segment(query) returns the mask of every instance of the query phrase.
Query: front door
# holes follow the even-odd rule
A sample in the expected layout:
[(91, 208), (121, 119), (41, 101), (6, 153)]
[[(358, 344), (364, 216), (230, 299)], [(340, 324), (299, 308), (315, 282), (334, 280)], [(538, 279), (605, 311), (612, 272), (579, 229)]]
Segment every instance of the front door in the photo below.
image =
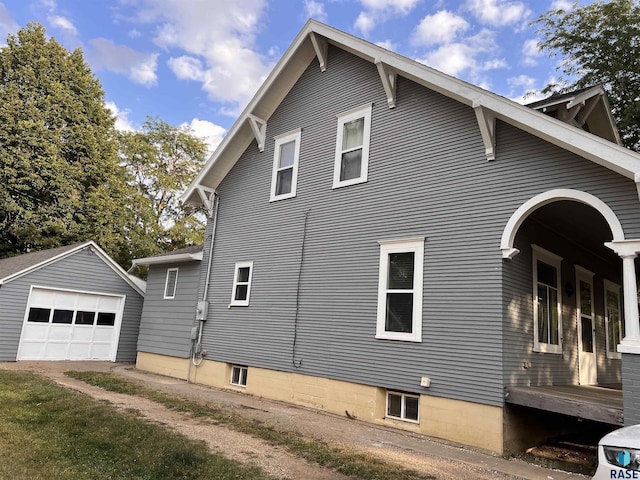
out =
[(593, 292), (593, 273), (590, 272), (580, 267), (576, 266), (576, 289), (578, 340), (579, 382), (582, 385), (592, 385), (597, 384), (597, 372), (595, 334), (595, 326)]

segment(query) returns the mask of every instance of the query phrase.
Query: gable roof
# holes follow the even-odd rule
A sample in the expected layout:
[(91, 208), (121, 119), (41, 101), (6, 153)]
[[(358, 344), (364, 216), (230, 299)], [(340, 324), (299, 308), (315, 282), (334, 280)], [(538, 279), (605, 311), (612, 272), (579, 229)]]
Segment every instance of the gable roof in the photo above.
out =
[(0, 286), (46, 266), (54, 263), (70, 256), (82, 250), (89, 249), (94, 253), (108, 266), (141, 295), (144, 295), (145, 290), (144, 285), (140, 279), (135, 279), (127, 273), (93, 241), (89, 241), (81, 243), (23, 254), (17, 256), (0, 259)]
[(611, 111), (604, 86), (598, 85), (560, 94), (555, 94), (547, 98), (525, 105), (553, 117), (618, 144), (622, 144), (616, 124)]
[(206, 203), (210, 196), (253, 140), (263, 144), (267, 121), (314, 58), (318, 59), (320, 69), (332, 68), (327, 55), (327, 45), (336, 46), (376, 65), (380, 73), (381, 86), (387, 94), (390, 108), (395, 104), (395, 75), (399, 75), (473, 108), (478, 119), (479, 128), (487, 151), (487, 158), (491, 159), (492, 145), (495, 141), (495, 123), (497, 119), (612, 170), (635, 181), (640, 183), (640, 155), (628, 149), (501, 96), (438, 71), (425, 65), (314, 20), (309, 20), (302, 29), (212, 155), (183, 195), (182, 201), (194, 204)]
[(148, 257), (133, 260), (131, 268), (140, 265), (146, 266), (150, 265), (170, 263), (175, 263), (191, 261), (202, 261), (203, 252), (203, 245), (195, 245)]

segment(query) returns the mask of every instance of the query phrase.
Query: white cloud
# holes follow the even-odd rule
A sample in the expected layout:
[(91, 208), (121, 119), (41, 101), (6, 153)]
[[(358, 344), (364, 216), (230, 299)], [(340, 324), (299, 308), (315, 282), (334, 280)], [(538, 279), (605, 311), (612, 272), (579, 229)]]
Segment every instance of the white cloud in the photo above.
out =
[(19, 30), (19, 26), (13, 19), (2, 3), (0, 3), (0, 43), (1, 41), (0, 47), (2, 47), (6, 38), (8, 34), (14, 34)]
[(359, 14), (353, 27), (366, 36), (375, 28), (377, 24), (381, 23), (394, 16), (404, 16), (411, 12), (421, 0), (359, 0), (364, 9)]
[(141, 7), (137, 13), (136, 22), (157, 24), (153, 42), (168, 51), (171, 57), (168, 64), (178, 78), (199, 81), (211, 100), (225, 104), (225, 109), (237, 113), (249, 101), (272, 67), (272, 59), (258, 52), (257, 34), (263, 25), (262, 18), (267, 6), (267, 0), (240, 0), (215, 2), (215, 15), (211, 14), (211, 0), (140, 0)]
[(541, 57), (541, 52), (538, 47), (538, 41), (534, 39), (529, 39), (524, 42), (522, 50), (523, 58), (523, 63), (529, 66), (533, 66), (537, 65), (538, 61), (538, 57)]
[(552, 3), (550, 8), (553, 10), (561, 10), (568, 11), (572, 10), (575, 5), (575, 1), (571, 0), (554, 0)]
[(498, 0), (467, 0), (466, 5), (467, 9), (482, 23), (494, 26), (501, 26), (513, 24), (523, 21), (532, 13), (523, 2), (518, 1)]
[(390, 40), (386, 40), (384, 41), (376, 42), (375, 44), (381, 47), (391, 51), (396, 51), (397, 49), (397, 44)]
[(77, 35), (77, 29), (71, 21), (65, 17), (57, 15), (49, 15), (48, 20), (51, 25), (61, 30), (73, 35)]
[(305, 0), (304, 6), (305, 8), (305, 16), (308, 18), (313, 18), (320, 21), (326, 22), (327, 18), (327, 14), (324, 8), (324, 4), (320, 2), (313, 0)]
[(535, 88), (536, 83), (536, 79), (532, 77), (525, 75), (519, 75), (519, 76), (508, 78), (507, 81), (508, 85), (516, 87), (523, 87), (530, 90)]
[(135, 129), (128, 118), (130, 112), (128, 109), (120, 110), (114, 102), (106, 101), (105, 105), (112, 113), (116, 117), (115, 126), (116, 129), (122, 131), (134, 131)]
[[(484, 29), (474, 36), (464, 38), (462, 41), (444, 45), (433, 51), (429, 52), (418, 61), (426, 64), (449, 75), (458, 76), (467, 70), (473, 76), (491, 69), (502, 68), (506, 66), (506, 62), (502, 59), (490, 58), (480, 62), (479, 57), (485, 54), (490, 54), (496, 50), (495, 39), (495, 32)], [(475, 78), (477, 84), (483, 80)]]
[(196, 136), (202, 138), (207, 143), (209, 156), (213, 153), (222, 140), (226, 132), (226, 129), (209, 121), (195, 118), (189, 123), (183, 123), (180, 127), (187, 127), (191, 129)]
[(124, 45), (115, 45), (111, 40), (103, 38), (96, 38), (89, 41), (91, 48), (86, 52), (90, 62), (95, 69), (105, 69), (110, 71), (128, 76), (133, 82), (148, 86), (154, 86), (157, 82), (157, 74), (156, 74), (158, 54), (147, 54), (136, 51)]
[(425, 46), (440, 43), (448, 43), (453, 41), (460, 34), (466, 31), (470, 26), (468, 22), (463, 18), (452, 13), (446, 10), (442, 10), (433, 15), (429, 15), (424, 17), (414, 31), (412, 37), (412, 43), (416, 45), (421, 45)]

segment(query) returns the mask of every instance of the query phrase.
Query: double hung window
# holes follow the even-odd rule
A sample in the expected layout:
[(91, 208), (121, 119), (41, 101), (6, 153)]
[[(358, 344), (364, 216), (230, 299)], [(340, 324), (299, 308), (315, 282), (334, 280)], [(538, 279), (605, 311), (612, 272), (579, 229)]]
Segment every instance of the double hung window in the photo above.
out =
[(422, 300), (424, 249), (424, 237), (404, 240), (380, 242), (380, 263), (376, 338), (420, 342), (422, 330)]
[(174, 299), (176, 293), (178, 274), (178, 268), (168, 268), (166, 274), (166, 276), (164, 293), (163, 299)]
[(270, 201), (274, 201), (294, 197), (296, 196), (297, 176), (300, 147), (301, 129), (275, 137), (275, 147), (271, 189)]
[(367, 181), (372, 106), (369, 104), (338, 115), (337, 139), (334, 170), (333, 188), (350, 185)]
[(232, 293), (231, 302), (231, 306), (248, 306), (249, 302), (251, 282), (252, 278), (253, 262), (237, 262), (235, 265), (235, 269)]
[(560, 282), (560, 270), (562, 258), (533, 244), (533, 295), (534, 303), (533, 307), (534, 313), (534, 351), (548, 353), (562, 353), (562, 313)]

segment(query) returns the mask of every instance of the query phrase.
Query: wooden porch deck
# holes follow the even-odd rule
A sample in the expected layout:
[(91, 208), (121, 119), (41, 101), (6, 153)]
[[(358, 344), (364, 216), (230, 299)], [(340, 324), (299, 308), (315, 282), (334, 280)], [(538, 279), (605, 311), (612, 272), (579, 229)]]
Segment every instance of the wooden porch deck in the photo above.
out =
[(614, 425), (623, 426), (623, 401), (622, 390), (614, 388), (609, 388), (594, 386), (567, 385), (561, 386), (507, 387), (505, 401), (509, 403), (567, 415)]

